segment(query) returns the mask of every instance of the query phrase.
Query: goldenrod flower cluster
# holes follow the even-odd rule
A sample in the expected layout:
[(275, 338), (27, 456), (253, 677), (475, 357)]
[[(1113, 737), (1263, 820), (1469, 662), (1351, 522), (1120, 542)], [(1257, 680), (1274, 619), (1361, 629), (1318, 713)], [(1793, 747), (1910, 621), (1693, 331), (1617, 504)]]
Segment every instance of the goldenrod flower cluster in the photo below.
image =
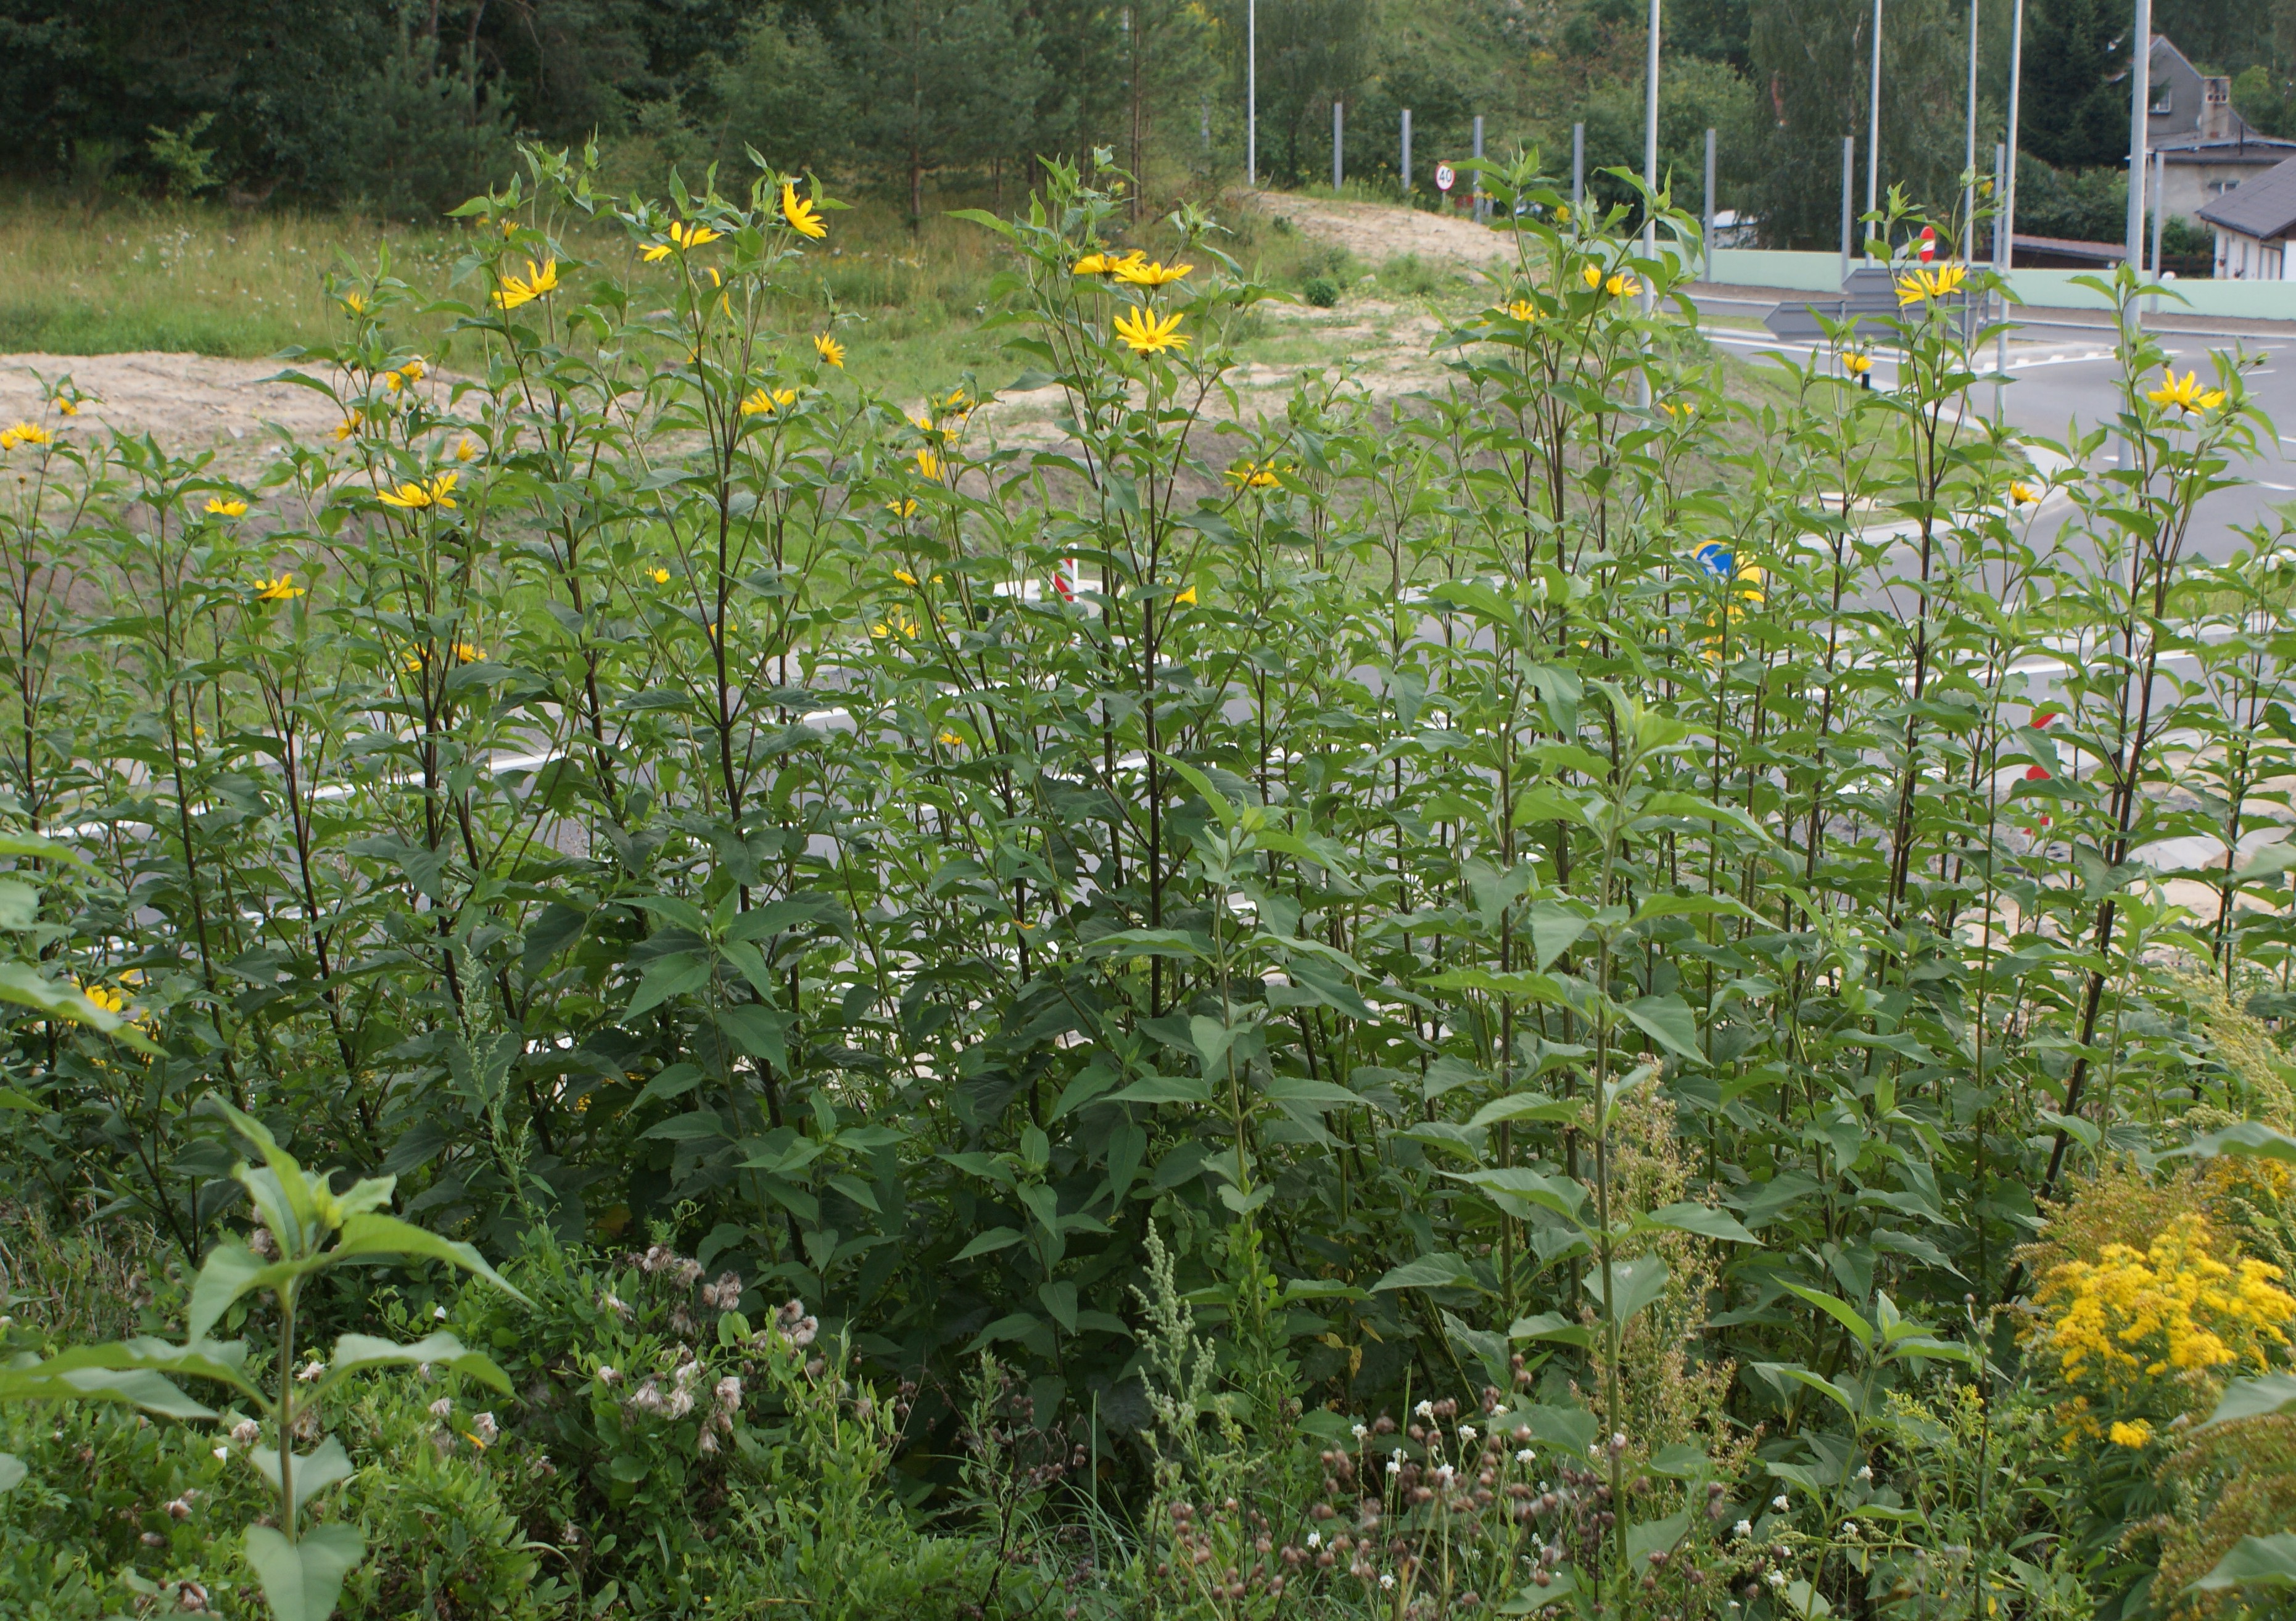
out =
[(2164, 1378), (2190, 1381), (2213, 1370), (2240, 1364), (2264, 1369), (2272, 1348), (2291, 1344), (2285, 1326), (2296, 1318), (2296, 1298), (2280, 1287), (2282, 1270), (2252, 1257), (2217, 1258), (2226, 1248), (2203, 1216), (2193, 1212), (2176, 1218), (2142, 1250), (2120, 1242), (2103, 1246), (2095, 1261), (2066, 1260), (2047, 1271), (2036, 1298), (2047, 1318), (2036, 1335), (2077, 1396), (2069, 1411), (2069, 1426), (2075, 1433), (2136, 1447), (2151, 1437), (2150, 1425), (2141, 1420), (2101, 1424), (2092, 1410), (2092, 1397), (2122, 1409), (2139, 1404), (2145, 1382)]

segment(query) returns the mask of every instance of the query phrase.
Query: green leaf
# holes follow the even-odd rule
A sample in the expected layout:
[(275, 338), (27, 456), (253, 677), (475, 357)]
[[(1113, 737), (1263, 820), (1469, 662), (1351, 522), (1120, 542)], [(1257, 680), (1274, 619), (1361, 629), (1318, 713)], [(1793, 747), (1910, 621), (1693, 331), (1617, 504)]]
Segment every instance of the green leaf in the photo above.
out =
[[(309, 1453), (294, 1457), (292, 1478), (294, 1510), (299, 1517), (305, 1504), (317, 1494), (350, 1478), (357, 1470), (337, 1437), (329, 1436)], [(242, 1455), (267, 1482), (275, 1496), (281, 1490), (280, 1455), (275, 1447), (255, 1447)]]
[(2296, 1533), (2283, 1532), (2263, 1536), (2243, 1535), (2207, 1574), (2192, 1583), (2187, 1592), (2210, 1592), (2238, 1586), (2263, 1586), (2281, 1589), (2296, 1585)]
[(1263, 1093), (1273, 1101), (1299, 1105), (1320, 1111), (1365, 1106), (1366, 1101), (1347, 1088), (1332, 1083), (1292, 1077), (1279, 1077), (1268, 1084)]
[(532, 1306), (532, 1301), (502, 1277), (472, 1245), (443, 1238), (398, 1218), (375, 1214), (353, 1216), (343, 1225), (340, 1242), (327, 1255), (330, 1260), (361, 1256), (409, 1255), (443, 1262), (479, 1275), (521, 1303)]
[(28, 1476), (27, 1465), (12, 1454), (0, 1453), (0, 1494), (4, 1494), (21, 1483)]
[(968, 1260), (981, 1255), (998, 1252), (1021, 1241), (1023, 1235), (1017, 1230), (1008, 1226), (996, 1226), (976, 1235), (952, 1260), (957, 1262)]
[(1505, 1615), (1529, 1615), (1538, 1613), (1573, 1597), (1581, 1591), (1571, 1568), (1565, 1567), (1550, 1571), (1547, 1585), (1542, 1586), (1528, 1582), (1517, 1594), (1495, 1607), (1495, 1613)]
[(0, 962), (0, 1000), (95, 1028), (145, 1052), (158, 1050), (132, 1029), (126, 1019), (90, 1001), (77, 987), (45, 977), (34, 963), (22, 961)]
[(1464, 1262), (1454, 1256), (1440, 1253), (1425, 1256), (1394, 1268), (1373, 1286), (1374, 1292), (1414, 1288), (1482, 1287)]
[[(1523, 1167), (1504, 1167), (1467, 1172), (1443, 1172), (1446, 1176), (1465, 1182), (1491, 1195), (1509, 1197), (1523, 1204), (1546, 1208), (1582, 1227), (1586, 1224), (1579, 1211), (1587, 1195), (1583, 1185), (1569, 1178), (1550, 1177)], [(1520, 1219), (1528, 1219), (1528, 1211), (1509, 1211)]]
[(2214, 1410), (2200, 1429), (2283, 1412), (2296, 1407), (2296, 1375), (2267, 1374), (2232, 1380)]
[(1567, 1319), (1558, 1313), (1547, 1312), (1515, 1320), (1507, 1332), (1510, 1339), (1554, 1341), (1585, 1347), (1592, 1344), (1592, 1332), (1583, 1324)]
[(709, 980), (712, 970), (709, 960), (696, 954), (678, 953), (659, 959), (646, 971), (630, 1002), (620, 1016), (626, 1024), (672, 998), (693, 992)]
[(1670, 1274), (1663, 1259), (1652, 1255), (1611, 1264), (1608, 1288), (1599, 1269), (1587, 1274), (1585, 1284), (1606, 1315), (1622, 1327), (1639, 1313), (1662, 1297)]
[(1212, 1099), (1210, 1081), (1202, 1076), (1179, 1077), (1151, 1075), (1106, 1096), (1105, 1102), (1155, 1104), (1165, 1103), (1209, 1104)]
[(348, 1525), (335, 1523), (309, 1528), (299, 1542), (290, 1543), (278, 1529), (250, 1526), (245, 1535), (245, 1554), (250, 1567), (255, 1570), (275, 1621), (328, 1621), (339, 1599), (345, 1577), (364, 1559), (364, 1541), (358, 1530)]
[(320, 1388), (324, 1390), (351, 1372), (385, 1366), (434, 1365), (478, 1379), (505, 1395), (513, 1394), (509, 1376), (488, 1356), (465, 1347), (455, 1334), (440, 1330), (408, 1345), (351, 1332), (339, 1337)]
[(1754, 1363), (1755, 1370), (1774, 1379), (1781, 1379), (1800, 1384), (1823, 1394), (1838, 1404), (1847, 1415), (1855, 1420), (1859, 1416), (1856, 1398), (1841, 1386), (1797, 1364), (1769, 1363)]
[(202, 1341), (233, 1304), (250, 1291), (277, 1286), (297, 1273), (291, 1264), (268, 1262), (235, 1239), (226, 1239), (211, 1248), (195, 1279), (187, 1307), (187, 1340)]
[(1718, 1240), (1758, 1244), (1760, 1240), (1728, 1213), (1714, 1208), (1690, 1202), (1680, 1202), (1652, 1211), (1639, 1224), (1679, 1231)]
[(1480, 1108), (1467, 1123), (1470, 1129), (1480, 1128), (1502, 1122), (1523, 1119), (1567, 1122), (1579, 1119), (1585, 1113), (1585, 1103), (1579, 1100), (1556, 1100), (1546, 1094), (1533, 1093), (1495, 1100)]
[(1661, 1047), (1678, 1057), (1695, 1060), (1702, 1057), (1695, 1019), (1689, 1007), (1677, 995), (1646, 995), (1621, 1007), (1626, 1016)]
[(1576, 944), (1592, 924), (1589, 918), (1554, 900), (1541, 900), (1529, 907), (1529, 917), (1537, 966), (1542, 972), (1564, 952)]
[(2185, 1147), (2162, 1152), (2157, 1158), (2164, 1160), (2187, 1156), (2213, 1157), (2223, 1155), (2251, 1156), (2286, 1161), (2296, 1161), (2296, 1140), (2261, 1121), (2240, 1121), (2203, 1136)]
[(1852, 1333), (1861, 1346), (1871, 1348), (1875, 1341), (1875, 1329), (1866, 1319), (1846, 1303), (1830, 1296), (1798, 1284), (1786, 1282), (1780, 1285), (1786, 1290), (1832, 1315)]
[(1671, 1552), (1689, 1528), (1691, 1510), (1686, 1508), (1671, 1516), (1628, 1526), (1626, 1536), (1627, 1562), (1630, 1572), (1646, 1569), (1653, 1555)]

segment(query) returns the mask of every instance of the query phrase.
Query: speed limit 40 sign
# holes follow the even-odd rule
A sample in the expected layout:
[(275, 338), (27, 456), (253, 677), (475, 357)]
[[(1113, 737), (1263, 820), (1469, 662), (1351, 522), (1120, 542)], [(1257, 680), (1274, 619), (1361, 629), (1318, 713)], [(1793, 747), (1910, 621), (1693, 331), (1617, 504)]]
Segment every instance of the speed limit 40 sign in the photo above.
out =
[(1453, 167), (1447, 162), (1438, 164), (1434, 172), (1434, 181), (1439, 191), (1447, 193), (1456, 184), (1456, 174)]

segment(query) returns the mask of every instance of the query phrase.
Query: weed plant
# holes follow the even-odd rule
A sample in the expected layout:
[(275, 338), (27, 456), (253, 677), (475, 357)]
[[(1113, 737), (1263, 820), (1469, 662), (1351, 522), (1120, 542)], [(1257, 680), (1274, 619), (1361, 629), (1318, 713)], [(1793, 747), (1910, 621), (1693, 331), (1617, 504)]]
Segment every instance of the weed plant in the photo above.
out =
[[(750, 1609), (1180, 1617), (2045, 1615), (2149, 1602), (2119, 1538), (2076, 1508), (2133, 1450), (2057, 1417), (2064, 1386), (2019, 1339), (2046, 1209), (2109, 1155), (2283, 1142), (2287, 1091), (2272, 1015), (2291, 961), (2277, 830), (2296, 768), (2278, 537), (2217, 547), (2192, 515), (2262, 432), (2234, 355), (2179, 377), (2132, 319), (2105, 423), (2055, 445), (1993, 424), (1973, 400), (1984, 277), (1905, 265), (1896, 318), (1841, 333), (1737, 406), (1693, 343), (1669, 257), (1562, 208), (1534, 157), (1491, 183), (1522, 250), (1496, 301), (1445, 327), (1442, 385), (1401, 400), (1324, 373), (1271, 416), (1234, 409), (1235, 335), (1274, 298), (1199, 209), (1128, 233), (1118, 173), (1055, 167), (1019, 218), (971, 213), (1013, 390), (1058, 393), (1050, 439), (1005, 442), (985, 372), (909, 395), (867, 375), (867, 331), (838, 313), (899, 282), (795, 176), (653, 200), (608, 197), (583, 160), (535, 153), (519, 181), (467, 206), (458, 262), (432, 285), (402, 256), (326, 279), (330, 327), (287, 363), (341, 420), (245, 485), (152, 444), (86, 432), (70, 380), (6, 439), (0, 512), (0, 788), (26, 844), (4, 916), (51, 1007), (15, 1020), (0, 1126), (16, 1198), (142, 1224), (185, 1280), (247, 1228), (207, 1093), (251, 1110), (305, 1161), (395, 1176), (401, 1208), (502, 1258), (531, 1306), (410, 1265), (313, 1289), (302, 1337), (430, 1310), (510, 1373), (483, 1457), (447, 1436), (432, 1489), (499, 1504), (472, 1568), (543, 1547), (564, 1611), (686, 1616)], [(53, 1579), (168, 1581), (193, 1554), (162, 1535)], [(2238, 1366), (2285, 1362), (2276, 1330), (2193, 1385), (2198, 1412)], [(1901, 350), (1898, 390), (1859, 386), (1878, 341)], [(422, 1573), (430, 1533), (368, 1519)], [(28, 1476), (69, 1467), (31, 1434)]]

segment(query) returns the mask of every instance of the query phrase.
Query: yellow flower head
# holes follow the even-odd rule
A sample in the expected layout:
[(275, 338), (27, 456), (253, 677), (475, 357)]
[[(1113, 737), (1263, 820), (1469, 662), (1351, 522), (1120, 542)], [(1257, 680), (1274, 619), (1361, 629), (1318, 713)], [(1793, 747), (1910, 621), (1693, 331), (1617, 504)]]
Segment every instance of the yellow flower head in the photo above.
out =
[(1226, 470), (1225, 478), (1237, 488), (1272, 488), (1280, 487), (1278, 464), (1272, 459), (1264, 463), (1257, 463), (1247, 459), (1235, 463)]
[(1095, 251), (1082, 256), (1071, 266), (1071, 274), (1081, 276), (1095, 276), (1109, 274), (1112, 262), (1107, 255)]
[(914, 516), (918, 509), (915, 499), (910, 498), (886, 503), (886, 510), (894, 514), (898, 518), (905, 520)]
[(305, 588), (294, 585), (291, 573), (283, 572), (275, 578), (265, 578), (258, 580), (255, 593), (258, 601), (267, 602), (287, 602), (305, 594)]
[(1542, 312), (1535, 303), (1527, 299), (1519, 298), (1495, 308), (1496, 314), (1514, 321), (1528, 323), (1540, 319)]
[(915, 454), (917, 468), (922, 476), (930, 479), (939, 479), (944, 467), (941, 459), (931, 446), (918, 448)]
[(823, 361), (832, 366), (841, 369), (844, 365), (846, 351), (843, 346), (830, 334), (816, 334), (813, 340), (817, 353)]
[(1159, 287), (1180, 280), (1192, 273), (1193, 266), (1185, 264), (1177, 264), (1168, 267), (1160, 262), (1145, 261), (1141, 256), (1136, 255), (1110, 266), (1110, 273), (1117, 279), (1128, 284), (1145, 287)]
[(1604, 283), (1605, 291), (1613, 298), (1638, 295), (1642, 290), (1641, 283), (1631, 275), (1622, 273), (1614, 273), (1607, 278)]
[(672, 222), (666, 231), (668, 242), (647, 246), (642, 256), (649, 264), (667, 258), (674, 251), (695, 249), (720, 239), (721, 233), (704, 225)]
[(2155, 404), (2172, 408), (2187, 414), (2202, 410), (2212, 410), (2223, 404), (2226, 397), (2222, 389), (2203, 389), (2195, 370), (2178, 379), (2172, 366), (2164, 367), (2163, 386), (2147, 392), (2147, 398)]
[(1860, 352), (1852, 352), (1843, 356), (1843, 366), (1850, 375), (1861, 377), (1871, 372), (1874, 362), (1870, 355)]
[(558, 283), (554, 257), (537, 266), (530, 258), (527, 262), (528, 275), (522, 278), (507, 274), (499, 277), (499, 287), (492, 296), (495, 303), (504, 311), (517, 308), (556, 289)]
[(378, 497), (383, 503), (402, 510), (418, 510), (434, 507), (453, 510), (456, 504), (452, 494), (458, 481), (458, 474), (448, 471), (436, 476), (427, 482), (403, 482), (391, 490), (378, 492)]
[(12, 427), (0, 433), (0, 449), (12, 448), (18, 444), (42, 446), (53, 443), (53, 437), (47, 430), (37, 424), (28, 422), (20, 422)]
[(1198, 594), (1196, 585), (1191, 585), (1185, 590), (1177, 594), (1174, 599), (1175, 606), (1188, 605), (1196, 605), (1198, 602)]
[(332, 436), (338, 443), (346, 440), (354, 435), (357, 430), (358, 418), (355, 415), (346, 417), (332, 432)]
[(111, 987), (97, 985), (80, 987), (86, 999), (109, 1012), (118, 1015), (123, 1013), (127, 1004), (127, 999), (122, 993)]
[(914, 639), (920, 631), (917, 623), (898, 609), (890, 612), (885, 620), (873, 623), (871, 628), (871, 636), (875, 639), (887, 639), (897, 636)]
[(800, 234), (808, 239), (817, 240), (826, 236), (827, 226), (812, 200), (800, 198), (792, 183), (783, 182), (781, 195), (781, 210), (788, 225)]
[(1178, 332), (1184, 316), (1177, 311), (1160, 319), (1144, 307), (1136, 307), (1128, 315), (1119, 315), (1114, 323), (1115, 335), (1136, 354), (1151, 354), (1186, 348), (1189, 340)]
[(671, 578), (670, 571), (665, 568), (656, 567), (649, 571), (649, 577), (657, 585), (666, 585)]
[(248, 503), (243, 500), (212, 497), (205, 504), (204, 511), (210, 515), (226, 518), (237, 518), (244, 515), (248, 509)]
[(918, 584), (915, 577), (905, 569), (896, 568), (893, 571), (893, 577), (901, 584), (914, 587)]
[(465, 664), (481, 661), (486, 658), (485, 650), (469, 642), (458, 642), (454, 644), (453, 652), (457, 662)]
[(1603, 286), (1604, 276), (1600, 266), (1590, 262), (1583, 266), (1580, 274), (1585, 286), (1591, 291)]
[(62, 395), (55, 396), (53, 402), (61, 413), (67, 417), (76, 417), (79, 413), (79, 403), (76, 398)]
[(1961, 288), (1965, 279), (1966, 266), (1956, 263), (1948, 263), (1933, 268), (1916, 266), (1897, 279), (1896, 287), (1898, 302), (1901, 308), (1915, 304), (1948, 297)]
[(943, 745), (951, 747), (961, 746), (964, 741), (960, 735), (950, 730), (943, 730), (937, 734), (937, 741)]
[(2041, 498), (2040, 491), (2021, 480), (2013, 480), (2009, 487), (2009, 498), (2012, 503), (2017, 505), (2027, 505), (2038, 503)]
[(795, 389), (771, 390), (761, 387), (743, 400), (740, 408), (742, 415), (772, 415), (786, 410), (799, 397)]
[(458, 441), (455, 453), (457, 462), (468, 463), (478, 455), (480, 447), (473, 438), (466, 435)]
[(368, 307), (368, 302), (363, 292), (353, 291), (342, 296), (340, 302), (347, 312), (356, 316), (363, 315)]

